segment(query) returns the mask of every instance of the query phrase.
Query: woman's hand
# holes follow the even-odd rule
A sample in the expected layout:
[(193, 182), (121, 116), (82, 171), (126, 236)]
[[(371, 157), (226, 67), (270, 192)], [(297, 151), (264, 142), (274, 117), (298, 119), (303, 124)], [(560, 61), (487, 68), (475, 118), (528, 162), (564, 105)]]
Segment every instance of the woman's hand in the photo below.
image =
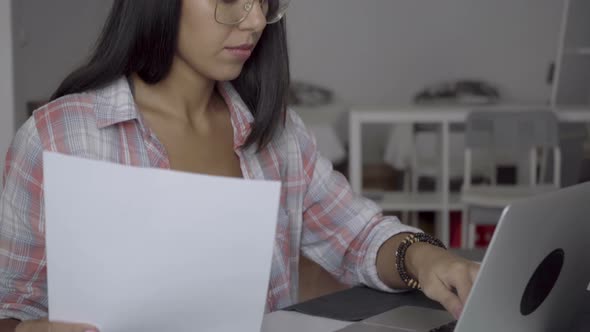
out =
[(83, 324), (75, 324), (56, 322), (50, 322), (46, 319), (39, 319), (41, 320), (28, 321), (24, 321), (17, 325), (15, 332), (98, 332), (98, 330), (91, 326)]
[(457, 319), (459, 318), (467, 299), (479, 270), (479, 264), (465, 259), (455, 255), (443, 249), (430, 245), (422, 243), (416, 243), (409, 247), (406, 254), (406, 265), (408, 272), (416, 278), (419, 282), (425, 295), (434, 300), (440, 303)]

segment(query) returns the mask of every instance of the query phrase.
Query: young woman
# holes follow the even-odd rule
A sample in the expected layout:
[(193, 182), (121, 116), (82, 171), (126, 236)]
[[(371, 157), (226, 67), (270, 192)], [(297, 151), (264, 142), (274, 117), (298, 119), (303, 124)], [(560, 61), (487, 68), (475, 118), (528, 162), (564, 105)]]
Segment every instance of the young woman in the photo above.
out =
[[(8, 152), (4, 174), (5, 184), (0, 201), (0, 322), (0, 331), (96, 331), (91, 325), (47, 322), (47, 296), (44, 228), (42, 152), (46, 150), (129, 165), (161, 168), (250, 179), (278, 180), (282, 182), (281, 206), (277, 221), (276, 251), (273, 258), (267, 308), (272, 311), (297, 302), (299, 254), (304, 254), (346, 284), (361, 284), (387, 291), (421, 287), (426, 295), (440, 302), (457, 317), (460, 313), (478, 270), (478, 265), (446, 252), (437, 240), (401, 223), (393, 217), (384, 217), (374, 203), (353, 194), (345, 178), (332, 170), (331, 164), (318, 153), (314, 139), (296, 114), (287, 109), (286, 100), (290, 81), (284, 16), (289, 0), (116, 0), (97, 46), (88, 63), (68, 76), (58, 88), (50, 103), (38, 109), (18, 132)], [(232, 246), (219, 238), (220, 245)]]

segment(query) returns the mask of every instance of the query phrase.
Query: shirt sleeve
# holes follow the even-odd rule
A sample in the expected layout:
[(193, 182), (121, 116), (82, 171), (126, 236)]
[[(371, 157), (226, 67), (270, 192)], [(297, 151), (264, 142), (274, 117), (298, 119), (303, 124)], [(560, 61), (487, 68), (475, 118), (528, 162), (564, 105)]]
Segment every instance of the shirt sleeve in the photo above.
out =
[(42, 154), (43, 148), (35, 124), (35, 120), (31, 118), (17, 133), (7, 153), (5, 169), (3, 173), (4, 186), (0, 196), (0, 318), (13, 318), (23, 320), (37, 319), (47, 315), (47, 292), (43, 193)]
[[(290, 116), (295, 126), (299, 128), (297, 132), (303, 159), (303, 165), (306, 176), (307, 188), (303, 204), (304, 209), (302, 239), (301, 245), (303, 254), (317, 263), (344, 283), (352, 285), (363, 284), (376, 289), (390, 292), (399, 291), (390, 288), (379, 278), (376, 265), (377, 253), (383, 243), (397, 234), (407, 232), (415, 233), (421, 230), (402, 224), (397, 218), (383, 216), (380, 208), (373, 202), (353, 193), (349, 183), (343, 175), (333, 170), (332, 164), (318, 152), (314, 136), (304, 126), (299, 117), (292, 112)], [(392, 260), (391, 269), (396, 268)]]

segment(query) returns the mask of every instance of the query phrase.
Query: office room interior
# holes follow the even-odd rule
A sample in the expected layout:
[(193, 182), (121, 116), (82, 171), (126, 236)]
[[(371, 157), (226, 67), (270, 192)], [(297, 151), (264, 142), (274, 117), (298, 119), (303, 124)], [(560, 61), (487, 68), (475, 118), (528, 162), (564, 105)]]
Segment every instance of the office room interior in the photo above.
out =
[[(355, 193), (373, 199), (385, 212), (440, 238), (450, 247), (486, 250), (503, 206), (513, 200), (590, 180), (590, 61), (590, 2), (583, 0), (320, 0), (292, 0), (286, 17), (291, 71), (290, 108), (297, 112), (316, 138), (319, 150), (350, 182)], [(61, 80), (88, 56), (108, 14), (112, 0), (1, 0), (0, 7), (0, 165), (15, 133), (36, 108), (46, 103)], [(466, 134), (469, 113), (478, 111), (501, 114), (555, 114), (558, 122), (555, 146), (534, 147), (525, 153), (471, 153)], [(300, 277), (301, 301), (345, 289), (313, 262), (303, 259)], [(432, 114), (437, 120), (421, 121)], [(467, 151), (472, 158), (466, 168)], [(470, 186), (464, 185), (468, 175)], [(467, 223), (464, 216), (474, 218)]]

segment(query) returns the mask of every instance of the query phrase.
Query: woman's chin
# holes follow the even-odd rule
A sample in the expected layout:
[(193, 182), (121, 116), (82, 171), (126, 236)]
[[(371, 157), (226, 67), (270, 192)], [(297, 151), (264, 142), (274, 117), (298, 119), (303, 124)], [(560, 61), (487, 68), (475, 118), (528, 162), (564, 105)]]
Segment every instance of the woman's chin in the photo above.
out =
[(241, 74), (243, 68), (243, 64), (239, 66), (229, 66), (226, 68), (224, 68), (216, 73), (215, 74), (215, 80), (220, 81), (231, 81), (235, 79)]

